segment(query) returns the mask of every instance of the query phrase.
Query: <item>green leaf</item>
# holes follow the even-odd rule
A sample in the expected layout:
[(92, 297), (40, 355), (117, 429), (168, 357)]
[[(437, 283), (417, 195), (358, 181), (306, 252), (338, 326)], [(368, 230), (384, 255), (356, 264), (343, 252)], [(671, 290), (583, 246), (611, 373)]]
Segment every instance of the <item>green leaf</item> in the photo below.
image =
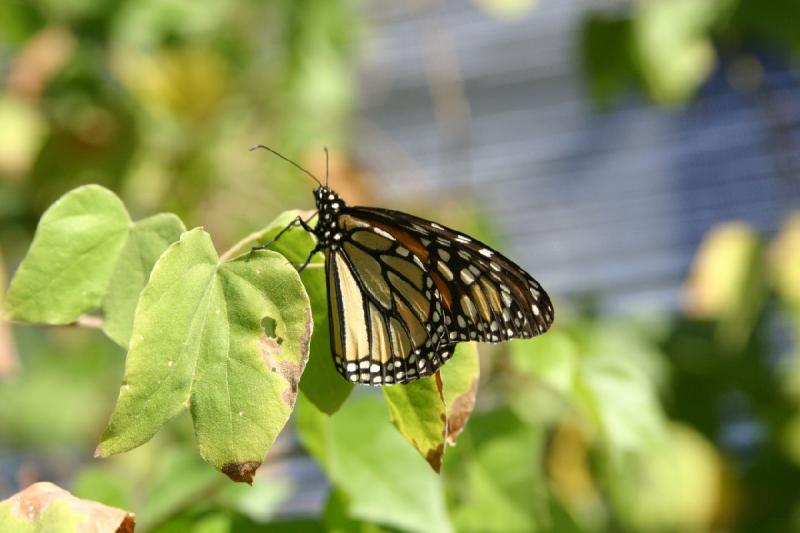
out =
[(474, 406), (479, 374), (479, 367), (477, 349), (474, 343), (463, 343), (458, 345), (452, 358), (434, 375), (405, 385), (387, 386), (382, 388), (389, 410), (392, 422), (400, 432), (420, 453), (436, 472), (440, 471), (446, 442), (454, 446), (457, 436), (463, 429)]
[(541, 337), (534, 340), (515, 340), (510, 343), (512, 364), (516, 370), (527, 373), (540, 380), (555, 390), (569, 397), (573, 393), (575, 376), (578, 370), (579, 362), (576, 343), (563, 331), (556, 328)]
[(134, 313), (140, 293), (146, 284), (154, 264), (167, 247), (178, 239), (185, 230), (183, 223), (176, 215), (169, 213), (161, 213), (139, 221), (132, 225), (129, 236), (120, 254), (110, 281), (107, 293), (102, 303), (104, 314), (104, 332), (119, 345), (127, 347), (132, 330)]
[[(659, 354), (634, 330), (609, 323), (581, 324), (571, 330), (566, 328), (554, 329), (540, 339), (512, 342), (512, 364), (517, 371), (547, 385), (573, 406), (580, 410), (611, 450), (620, 451), (639, 449), (648, 445), (663, 434), (665, 415), (658, 401), (657, 390), (664, 372)], [(557, 411), (533, 384), (527, 382), (511, 401), (518, 415), (532, 422), (543, 419)]]
[(96, 501), (103, 504), (119, 508), (130, 508), (130, 495), (129, 482), (109, 470), (96, 467), (87, 467), (80, 471), (72, 484), (72, 493), (77, 497)]
[(449, 501), (453, 510), (453, 520), (458, 531), (472, 532), (499, 531), (548, 531), (548, 501), (547, 484), (543, 471), (543, 457), (545, 446), (545, 434), (542, 427), (525, 424), (508, 409), (502, 408), (493, 411), (476, 414), (462, 435), (458, 446), (453, 449), (445, 463), (443, 476), (447, 485)]
[[(300, 381), (300, 388), (313, 403), (322, 411), (329, 414), (335, 413), (353, 390), (353, 384), (341, 378), (333, 364), (333, 356), (331, 352), (330, 329), (328, 322), (328, 286), (325, 274), (325, 260), (322, 254), (316, 254), (306, 268), (300, 275), (311, 303), (311, 310), (314, 316), (314, 333), (311, 337), (311, 351), (306, 368)], [(299, 226), (284, 233), (278, 241), (271, 244), (269, 249), (281, 253), (291, 262), (297, 265), (303, 264), (316, 243), (312, 235)], [(293, 210), (283, 212), (251, 241), (248, 246), (269, 241), (299, 215), (308, 218), (308, 213)]]
[(306, 448), (320, 462), (334, 487), (347, 498), (350, 518), (377, 523), (407, 531), (428, 531), (447, 532), (452, 530), (445, 508), (441, 480), (406, 442), (390, 423), (381, 400), (373, 394), (355, 396), (331, 417), (324, 416), (310, 401), (298, 401), (298, 432)]
[(719, 516), (725, 497), (726, 488), (721, 481), (726, 479), (726, 466), (716, 448), (700, 433), (689, 426), (677, 423), (667, 426), (663, 437), (638, 453), (625, 455), (619, 461), (610, 461), (603, 465), (602, 475), (607, 481), (607, 494), (624, 529), (628, 531), (710, 531)]
[(341, 490), (335, 489), (330, 491), (323, 513), (324, 518), (325, 530), (329, 533), (382, 533), (391, 531), (376, 524), (355, 519), (350, 516), (349, 507), (349, 503), (344, 493)]
[(22, 321), (61, 324), (73, 323), (80, 315), (99, 306), (105, 293), (115, 264), (126, 239), (130, 222), (126, 209), (114, 193), (98, 185), (88, 185), (74, 189), (59, 199), (45, 212), (40, 221), (30, 249), (19, 268), (9, 288), (7, 305), (9, 318)]
[(431, 376), (403, 385), (387, 386), (382, 387), (392, 422), (399, 431), (420, 453), (436, 472), (440, 471), (444, 449), (447, 421), (441, 376), (437, 373)]
[(308, 299), (296, 270), (279, 254), (267, 250), (245, 255), (221, 264), (207, 233), (198, 228), (184, 233), (179, 242), (172, 244), (156, 263), (137, 307), (124, 378), (117, 404), (96, 453), (103, 457), (132, 449), (149, 440), (165, 422), (189, 406), (202, 458), (235, 480), (248, 482), (290, 414), (297, 394), (297, 384), (307, 359), (312, 323)]
[(217, 473), (207, 467), (195, 454), (183, 449), (174, 448), (159, 456), (154, 468), (158, 475), (145, 497), (141, 507), (137, 512), (142, 529), (148, 529), (154, 525), (176, 515), (197, 501), (208, 501), (209, 495), (214, 494), (214, 488), (224, 481)]
[(441, 480), (407, 444), (388, 421), (383, 403), (374, 396), (362, 396), (353, 399), (331, 418), (331, 477), (334, 484), (344, 490), (350, 499), (350, 513), (354, 517), (412, 531), (435, 531), (444, 533), (452, 530), (445, 508)]
[(585, 337), (579, 340), (580, 366), (576, 379), (573, 398), (595, 424), (599, 433), (607, 444), (609, 450), (615, 453), (644, 449), (664, 437), (666, 417), (658, 400), (657, 389), (664, 371), (660, 364), (659, 354), (634, 329), (601, 322), (585, 332)]
[(610, 104), (637, 80), (637, 71), (632, 56), (632, 27), (630, 18), (620, 16), (591, 13), (583, 21), (580, 30), (580, 48), (582, 64), (592, 98), (598, 104), (602, 106)]
[(447, 430), (446, 439), (448, 444), (455, 446), (456, 438), (463, 430), (474, 407), (477, 393), (480, 372), (477, 345), (473, 343), (459, 343), (456, 348), (451, 359), (439, 370), (444, 388), (442, 392), (445, 400), (447, 423)]
[(692, 0), (651, 0), (636, 4), (637, 13), (634, 18), (633, 34), (637, 48), (641, 72), (651, 96), (659, 103), (682, 103), (691, 97), (700, 85), (711, 73), (716, 63), (716, 56), (710, 36), (710, 28), (727, 7), (728, 0), (710, 0), (699, 2)]

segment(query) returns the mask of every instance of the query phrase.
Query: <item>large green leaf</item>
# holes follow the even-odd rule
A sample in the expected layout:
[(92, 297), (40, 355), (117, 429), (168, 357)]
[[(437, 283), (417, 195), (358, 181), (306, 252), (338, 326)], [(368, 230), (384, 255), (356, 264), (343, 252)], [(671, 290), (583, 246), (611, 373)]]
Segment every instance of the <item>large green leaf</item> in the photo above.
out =
[(390, 424), (381, 400), (374, 394), (363, 394), (350, 399), (337, 413), (330, 417), (323, 415), (309, 400), (298, 401), (297, 429), (301, 440), (309, 451), (322, 465), (333, 485), (346, 496), (350, 516), (355, 519), (378, 523), (407, 531), (428, 531), (447, 532), (452, 530), (445, 508), (442, 483), (440, 479), (425, 463)]
[[(300, 275), (304, 284), (311, 303), (314, 320), (314, 331), (311, 342), (309, 361), (301, 379), (300, 388), (313, 403), (325, 413), (332, 414), (339, 408), (351, 392), (353, 385), (343, 379), (335, 369), (330, 348), (327, 295), (327, 284), (324, 267), (324, 257), (318, 253)], [(293, 263), (298, 265), (304, 262), (316, 243), (313, 237), (298, 225), (284, 234), (268, 248), (282, 254)], [(261, 232), (257, 233), (247, 246), (251, 246), (268, 241), (300, 214), (307, 218), (308, 214), (294, 210), (282, 213)]]
[[(638, 449), (649, 445), (663, 435), (665, 415), (658, 401), (657, 389), (664, 372), (661, 360), (653, 348), (631, 328), (608, 323), (595, 325), (579, 324), (571, 330), (564, 328), (551, 331), (544, 338), (514, 342), (512, 353), (512, 362), (516, 370), (550, 386), (573, 406), (578, 408), (610, 449), (616, 452)], [(518, 413), (526, 419), (533, 420), (545, 414), (546, 405), (530, 400), (536, 396), (535, 383), (527, 385), (520, 393), (522, 397), (511, 401)]]
[(549, 523), (547, 485), (543, 470), (543, 457), (545, 446), (545, 434), (542, 427), (525, 424), (508, 409), (501, 408), (492, 411), (476, 414), (462, 435), (458, 446), (453, 449), (445, 464), (443, 474), (447, 487), (455, 524), (458, 530), (466, 532), (547, 531)]
[(161, 213), (139, 221), (131, 226), (129, 236), (120, 254), (110, 281), (107, 293), (102, 303), (104, 314), (104, 331), (110, 338), (123, 347), (127, 347), (131, 333), (135, 308), (141, 291), (147, 282), (151, 270), (159, 257), (170, 244), (178, 240), (185, 227), (178, 217), (170, 213)]
[(297, 385), (306, 362), (312, 326), (310, 306), (297, 272), (281, 255), (267, 250), (245, 255), (221, 264), (207, 233), (198, 228), (184, 233), (179, 241), (168, 248), (155, 265), (137, 307), (124, 378), (117, 405), (96, 452), (101, 457), (129, 450), (149, 440), (161, 425), (186, 407), (190, 407), (201, 456), (236, 481), (249, 481), (292, 411), (297, 391)]
[(114, 193), (98, 185), (88, 185), (74, 189), (58, 200), (45, 212), (40, 221), (30, 249), (20, 266), (9, 288), (7, 306), (9, 317), (15, 320), (56, 324), (72, 323), (82, 314), (99, 306), (105, 293), (118, 257), (127, 237), (130, 219), (124, 206)]
[(457, 435), (462, 431), (474, 406), (479, 374), (478, 355), (475, 343), (462, 343), (457, 346), (452, 358), (434, 375), (405, 385), (385, 386), (383, 391), (393, 423), (404, 437), (422, 454), (435, 471), (440, 472), (446, 442), (454, 446)]

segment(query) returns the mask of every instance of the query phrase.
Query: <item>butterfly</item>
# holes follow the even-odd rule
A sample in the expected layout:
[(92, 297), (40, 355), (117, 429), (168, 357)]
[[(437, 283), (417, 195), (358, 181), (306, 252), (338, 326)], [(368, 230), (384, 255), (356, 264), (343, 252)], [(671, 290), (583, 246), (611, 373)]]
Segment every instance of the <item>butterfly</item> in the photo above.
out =
[[(540, 284), (523, 269), (494, 249), (469, 236), (434, 222), (405, 213), (381, 208), (348, 206), (334, 190), (323, 184), (309, 171), (267, 146), (255, 145), (250, 149), (263, 148), (282, 158), (312, 177), (320, 185), (313, 191), (317, 210), (308, 220), (297, 217), (269, 242), (253, 249), (264, 249), (297, 224), (315, 236), (317, 243), (299, 270), (305, 269), (314, 253), (324, 251), (331, 347), (336, 369), (347, 381), (377, 386), (408, 383), (432, 374), (451, 357), (457, 342), (473, 341), (494, 343), (537, 336), (547, 331), (555, 318), (550, 298)], [(308, 224), (316, 216), (320, 217), (314, 228)]]

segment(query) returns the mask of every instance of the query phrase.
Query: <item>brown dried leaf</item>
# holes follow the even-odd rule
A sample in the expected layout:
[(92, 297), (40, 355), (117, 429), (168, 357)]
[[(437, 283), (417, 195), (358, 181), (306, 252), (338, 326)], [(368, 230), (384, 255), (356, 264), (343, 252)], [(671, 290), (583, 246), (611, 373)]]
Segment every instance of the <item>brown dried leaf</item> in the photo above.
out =
[(74, 531), (78, 533), (93, 533), (104, 532), (133, 533), (135, 526), (135, 518), (133, 514), (123, 510), (107, 506), (93, 501), (80, 499), (54, 484), (47, 482), (38, 482), (0, 503), (0, 531)]

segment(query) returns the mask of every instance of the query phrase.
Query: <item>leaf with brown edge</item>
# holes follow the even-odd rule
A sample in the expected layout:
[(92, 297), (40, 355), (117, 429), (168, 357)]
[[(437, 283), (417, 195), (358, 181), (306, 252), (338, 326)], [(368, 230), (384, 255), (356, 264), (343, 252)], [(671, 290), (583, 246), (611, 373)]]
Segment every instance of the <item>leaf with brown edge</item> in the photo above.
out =
[(260, 466), (262, 462), (250, 461), (248, 462), (224, 464), (220, 471), (236, 482), (243, 482), (252, 485), (253, 477), (256, 471)]
[(110, 507), (93, 501), (80, 499), (54, 484), (47, 482), (39, 482), (30, 486), (0, 503), (0, 531), (12, 531), (22, 533), (45, 531), (55, 533), (68, 532), (85, 533), (102, 532), (133, 533), (135, 526), (135, 518), (133, 514), (118, 508)]
[[(308, 294), (314, 318), (314, 330), (311, 340), (309, 361), (303, 373), (299, 386), (308, 399), (321, 410), (329, 415), (335, 413), (346, 399), (353, 388), (353, 384), (341, 379), (335, 368), (330, 348), (327, 289), (323, 255), (318, 253), (311, 260), (307, 268), (301, 272), (301, 278)], [(302, 264), (316, 243), (314, 237), (297, 225), (283, 234), (279, 240), (271, 244), (269, 249), (279, 252), (294, 264)], [(311, 213), (292, 210), (281, 214), (263, 230), (253, 235), (245, 244), (251, 246), (266, 242), (274, 237), (299, 215), (306, 219), (310, 218)], [(313, 226), (317, 219), (312, 219), (309, 223)]]
[(220, 261), (208, 234), (199, 228), (187, 232), (164, 252), (154, 267), (136, 310), (124, 377), (117, 404), (95, 454), (105, 457), (135, 448), (150, 439), (165, 422), (188, 407), (192, 417), (199, 451), (204, 460), (236, 481), (248, 482), (291, 414), (296, 397), (299, 379), (307, 360), (313, 325), (309, 302), (298, 273), (282, 255), (269, 251), (250, 252), (229, 261)]
[(446, 442), (451, 446), (455, 446), (457, 437), (463, 430), (473, 410), (477, 394), (480, 373), (477, 347), (475, 343), (462, 343), (457, 346), (451, 359), (439, 370), (444, 388), (443, 393), (446, 407), (447, 423)]
[(474, 343), (462, 343), (457, 346), (451, 359), (434, 375), (408, 384), (383, 387), (384, 396), (388, 405), (392, 422), (399, 431), (419, 452), (436, 472), (440, 471), (446, 444), (454, 445), (457, 436), (463, 429), (473, 409), (478, 385), (479, 371), (477, 350)]

